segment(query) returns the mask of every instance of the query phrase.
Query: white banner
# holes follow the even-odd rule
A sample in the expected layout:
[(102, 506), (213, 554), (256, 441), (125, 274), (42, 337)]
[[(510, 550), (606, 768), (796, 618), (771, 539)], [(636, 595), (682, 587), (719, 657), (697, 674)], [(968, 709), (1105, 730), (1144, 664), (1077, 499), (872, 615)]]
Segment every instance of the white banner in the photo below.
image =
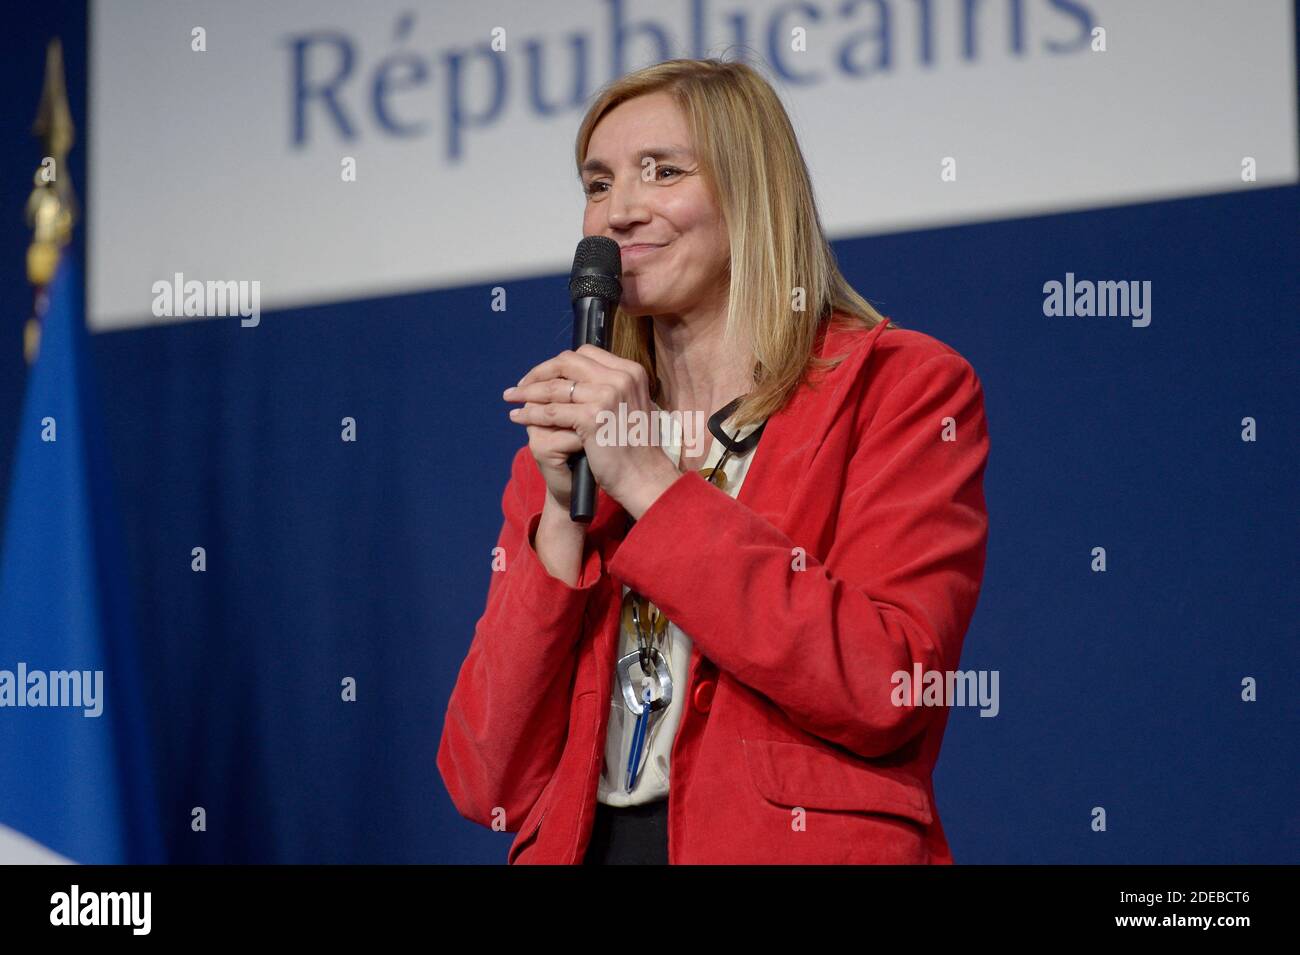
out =
[(832, 238), (1287, 184), (1297, 180), (1296, 73), (1292, 0), (762, 0), (477, 0), (460, 3), (321, 0), (205, 2), (95, 0), (92, 10), (88, 305), (92, 329), (105, 330), (213, 314), (213, 300), (187, 310), (173, 291), (192, 281), (224, 283), (221, 298), (251, 326), (258, 310), (566, 272), (581, 231), (583, 199), (571, 151), (585, 101), (612, 76), (670, 56), (703, 56), (743, 47), (766, 63), (798, 129)]

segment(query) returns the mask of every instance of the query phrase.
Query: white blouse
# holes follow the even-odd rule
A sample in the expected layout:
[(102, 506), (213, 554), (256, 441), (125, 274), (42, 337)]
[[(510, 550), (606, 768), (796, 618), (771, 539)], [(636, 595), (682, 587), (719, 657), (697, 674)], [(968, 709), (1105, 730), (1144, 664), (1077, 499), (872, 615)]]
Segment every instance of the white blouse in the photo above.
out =
[[(658, 717), (646, 745), (648, 752), (632, 793), (624, 792), (628, 756), (637, 718), (627, 709), (617, 676), (613, 683), (603, 769), (598, 786), (598, 801), (613, 806), (629, 806), (666, 798), (668, 790), (670, 752), (686, 699), (688, 671), (692, 648), (691, 638), (669, 620), (660, 649), (668, 659), (673, 689), (672, 699), (665, 711)], [(735, 498), (756, 451), (756, 447), (742, 455), (732, 454), (723, 468), (726, 479), (725, 493)], [(654, 409), (660, 416), (659, 442), (662, 449), (674, 463), (680, 463), (682, 451), (680, 437), (670, 426), (669, 414), (655, 404)], [(710, 443), (710, 451), (699, 468), (713, 467), (725, 451), (724, 446), (704, 426), (702, 438)], [(636, 636), (620, 625), (618, 659), (636, 649)], [(733, 419), (729, 418), (721, 427), (727, 435), (738, 441), (749, 435), (758, 425), (748, 425), (738, 433), (733, 432)], [(621, 593), (625, 596), (630, 588), (624, 586)]]

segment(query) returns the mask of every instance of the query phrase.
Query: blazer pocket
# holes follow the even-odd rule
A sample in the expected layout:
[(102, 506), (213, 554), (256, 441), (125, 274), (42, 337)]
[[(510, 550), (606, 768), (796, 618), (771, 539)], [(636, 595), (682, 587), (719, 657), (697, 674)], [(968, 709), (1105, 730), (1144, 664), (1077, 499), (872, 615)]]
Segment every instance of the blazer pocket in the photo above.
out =
[[(514, 864), (518, 857), (528, 846), (533, 844), (542, 822), (546, 813), (546, 808), (542, 807), (540, 813), (538, 813), (536, 821), (526, 822), (509, 849), (507, 857), (507, 865)], [(541, 806), (540, 798), (537, 806)]]
[(933, 817), (926, 787), (914, 777), (898, 770), (869, 765), (858, 759), (802, 743), (757, 739), (743, 739), (742, 743), (749, 774), (759, 792), (769, 801), (782, 806), (898, 815), (928, 827)]
[(537, 800), (525, 819), (507, 854), (507, 865), (512, 865), (525, 849), (534, 844), (550, 803), (551, 794), (558, 774), (557, 770), (540, 793)]

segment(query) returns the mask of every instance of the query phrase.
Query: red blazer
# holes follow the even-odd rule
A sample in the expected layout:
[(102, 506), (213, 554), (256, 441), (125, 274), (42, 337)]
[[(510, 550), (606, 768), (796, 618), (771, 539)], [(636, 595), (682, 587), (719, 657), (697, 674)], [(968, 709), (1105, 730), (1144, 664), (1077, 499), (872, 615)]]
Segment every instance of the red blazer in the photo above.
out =
[(980, 382), (965, 358), (929, 335), (881, 324), (869, 331), (822, 328), (817, 353), (849, 356), (834, 370), (803, 381), (785, 407), (770, 418), (736, 500), (690, 471), (674, 482), (625, 535), (624, 510), (601, 491), (576, 588), (550, 575), (531, 546), (547, 490), (526, 445), (516, 455), (503, 499), (505, 568), (492, 574), (487, 602), (449, 701), (436, 762), (455, 807), (473, 822), (517, 832), (507, 863), (580, 864), (590, 838), (611, 697), (623, 582), (655, 601), (694, 641), (684, 710), (670, 754), (669, 859), (674, 864), (952, 863), (930, 781), (949, 713), (945, 707), (891, 703), (895, 671), (955, 671), (982, 580), (988, 524), (982, 484), (989, 444)]

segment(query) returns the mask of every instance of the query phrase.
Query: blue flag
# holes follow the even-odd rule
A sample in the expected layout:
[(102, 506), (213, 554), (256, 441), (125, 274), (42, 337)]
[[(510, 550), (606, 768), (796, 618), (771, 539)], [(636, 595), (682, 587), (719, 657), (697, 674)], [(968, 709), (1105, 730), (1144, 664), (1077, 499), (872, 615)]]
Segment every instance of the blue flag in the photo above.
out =
[(68, 248), (50, 285), (37, 358), (31, 367), (19, 427), (0, 550), (0, 823), (75, 862), (100, 864), (164, 862), (145, 691), (133, 618), (123, 538), (83, 312), (78, 269)]

